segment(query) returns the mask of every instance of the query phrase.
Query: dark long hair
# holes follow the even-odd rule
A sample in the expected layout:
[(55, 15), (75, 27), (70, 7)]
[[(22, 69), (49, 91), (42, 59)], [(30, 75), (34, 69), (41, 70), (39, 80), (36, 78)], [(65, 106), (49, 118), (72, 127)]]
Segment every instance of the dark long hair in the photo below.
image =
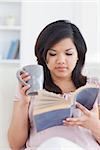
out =
[(78, 88), (86, 84), (87, 78), (87, 77), (82, 75), (82, 71), (84, 64), (85, 60), (85, 56), (87, 49), (87, 47), (84, 39), (79, 29), (75, 25), (68, 21), (64, 20), (59, 20), (54, 22), (53, 22), (48, 25), (42, 30), (37, 39), (35, 47), (35, 54), (37, 58), (38, 64), (42, 65), (44, 68), (44, 88), (49, 91), (51, 91), (57, 93), (62, 93), (61, 89), (56, 85), (53, 82), (50, 73), (49, 69), (47, 67), (46, 62), (46, 58), (47, 52), (53, 45), (57, 43), (61, 40), (65, 38), (71, 38), (76, 47), (78, 54), (78, 60), (76, 65), (72, 73), (72, 77), (71, 77), (74, 84), (76, 88)]

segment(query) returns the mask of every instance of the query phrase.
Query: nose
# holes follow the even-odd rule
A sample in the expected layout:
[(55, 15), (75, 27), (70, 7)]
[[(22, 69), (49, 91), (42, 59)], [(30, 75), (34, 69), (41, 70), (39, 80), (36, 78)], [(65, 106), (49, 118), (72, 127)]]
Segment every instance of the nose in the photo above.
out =
[(57, 62), (56, 60), (57, 64), (64, 64), (66, 62), (66, 58), (65, 55), (61, 54), (57, 56)]

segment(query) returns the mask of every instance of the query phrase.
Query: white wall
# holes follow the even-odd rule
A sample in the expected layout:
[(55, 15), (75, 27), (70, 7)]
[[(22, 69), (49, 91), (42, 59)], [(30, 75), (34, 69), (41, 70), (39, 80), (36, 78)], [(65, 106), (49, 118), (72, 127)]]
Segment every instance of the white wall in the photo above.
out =
[(99, 40), (100, 36), (98, 30), (99, 30), (98, 25), (99, 24), (98, 11), (99, 7), (98, 9), (98, 3), (96, 2), (90, 2), (85, 3), (81, 3), (81, 7), (82, 15), (81, 14), (82, 21), (81, 19), (82, 31), (84, 37), (85, 37), (87, 45), (88, 50), (87, 55), (87, 62), (96, 62), (94, 63), (98, 62), (96, 63), (100, 62), (100, 55), (99, 44)]
[(1, 65), (0, 63), (0, 150), (5, 150), (5, 148), (7, 148), (6, 150), (8, 150), (8, 148), (7, 133), (9, 125), (11, 119), (12, 109), (13, 100), (15, 93), (15, 88), (17, 83), (16, 76), (16, 72), (19, 66), (18, 64), (14, 65), (16, 64), (3, 64)]

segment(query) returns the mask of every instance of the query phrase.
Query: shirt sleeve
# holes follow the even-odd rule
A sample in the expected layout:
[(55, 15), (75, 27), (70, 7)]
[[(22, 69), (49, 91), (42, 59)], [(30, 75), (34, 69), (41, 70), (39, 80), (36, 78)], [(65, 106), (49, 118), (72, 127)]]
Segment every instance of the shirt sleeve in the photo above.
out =
[(88, 78), (87, 83), (90, 84), (95, 84), (98, 89), (99, 87), (99, 92), (97, 97), (95, 103), (96, 104), (100, 105), (100, 79), (96, 78)]

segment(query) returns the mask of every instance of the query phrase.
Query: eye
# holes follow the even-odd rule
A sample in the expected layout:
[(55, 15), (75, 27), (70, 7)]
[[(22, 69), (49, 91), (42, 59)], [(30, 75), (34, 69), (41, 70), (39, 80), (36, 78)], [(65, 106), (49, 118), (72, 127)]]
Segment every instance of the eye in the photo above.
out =
[(55, 56), (57, 54), (53, 53), (49, 53), (50, 56)]
[(66, 53), (67, 56), (71, 56), (73, 54), (71, 53)]

